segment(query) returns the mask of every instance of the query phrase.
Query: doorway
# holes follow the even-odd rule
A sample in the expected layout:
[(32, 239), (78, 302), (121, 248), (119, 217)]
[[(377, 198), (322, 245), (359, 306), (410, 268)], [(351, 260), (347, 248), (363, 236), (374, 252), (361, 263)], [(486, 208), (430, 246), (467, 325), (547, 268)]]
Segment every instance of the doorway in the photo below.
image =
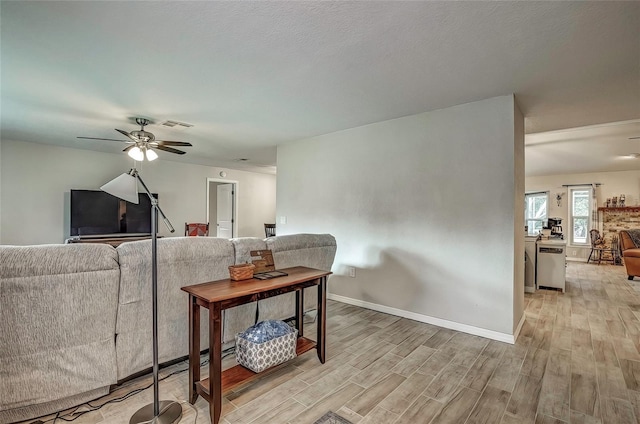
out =
[(236, 197), (238, 182), (221, 179), (207, 178), (207, 217), (210, 224), (210, 235), (221, 238), (230, 238), (237, 237), (237, 212)]

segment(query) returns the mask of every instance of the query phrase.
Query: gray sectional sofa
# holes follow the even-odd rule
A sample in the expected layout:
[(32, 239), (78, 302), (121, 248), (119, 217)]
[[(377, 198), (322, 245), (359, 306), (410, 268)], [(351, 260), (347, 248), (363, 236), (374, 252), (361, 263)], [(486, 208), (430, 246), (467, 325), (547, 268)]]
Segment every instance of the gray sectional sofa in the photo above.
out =
[[(0, 423), (9, 423), (36, 417), (77, 405), (104, 395), (119, 381), (150, 368), (152, 364), (151, 327), (151, 243), (147, 240), (124, 243), (116, 248), (103, 244), (81, 244), (26, 246), (0, 246)], [(301, 265), (330, 271), (335, 256), (336, 242), (332, 235), (298, 234), (261, 239), (253, 238), (223, 239), (204, 237), (165, 238), (158, 240), (159, 344), (159, 359), (162, 363), (186, 356), (188, 352), (188, 297), (179, 287), (228, 277), (228, 265), (248, 262), (251, 250), (272, 249), (277, 269)], [(256, 303), (226, 310), (223, 322), (223, 342), (232, 343), (236, 333), (255, 323)], [(260, 319), (284, 319), (294, 315), (293, 293), (260, 301)], [(208, 344), (207, 311), (203, 309), (201, 341), (203, 347)], [(316, 291), (312, 289), (305, 295), (305, 310), (315, 309)]]

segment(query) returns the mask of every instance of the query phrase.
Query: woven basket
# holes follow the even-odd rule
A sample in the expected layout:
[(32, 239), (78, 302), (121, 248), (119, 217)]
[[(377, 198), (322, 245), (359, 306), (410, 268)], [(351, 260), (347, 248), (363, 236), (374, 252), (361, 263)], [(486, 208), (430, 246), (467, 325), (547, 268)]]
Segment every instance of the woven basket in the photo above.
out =
[(259, 344), (249, 341), (244, 338), (237, 335), (235, 339), (236, 343), (236, 359), (239, 364), (257, 373), (261, 372), (266, 369), (280, 364), (296, 357), (296, 347), (298, 330), (293, 329), (291, 333), (269, 340)]
[(229, 269), (230, 279), (236, 281), (249, 279), (253, 278), (253, 273), (256, 265), (250, 264), (241, 264), (239, 265), (233, 265), (228, 267)]

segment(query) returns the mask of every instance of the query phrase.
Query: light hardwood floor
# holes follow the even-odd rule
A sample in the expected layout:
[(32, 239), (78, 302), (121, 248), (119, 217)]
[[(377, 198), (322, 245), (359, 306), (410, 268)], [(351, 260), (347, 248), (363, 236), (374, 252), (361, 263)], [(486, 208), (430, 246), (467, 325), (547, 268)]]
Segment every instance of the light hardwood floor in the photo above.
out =
[[(526, 320), (516, 344), (511, 345), (335, 302), (328, 304), (328, 361), (320, 366), (314, 351), (302, 355), (261, 380), (227, 394), (224, 399), (223, 423), (310, 424), (330, 409), (357, 424), (461, 424), (564, 423), (613, 424), (640, 423), (640, 281), (627, 281), (624, 267), (568, 263), (566, 294), (544, 290), (525, 296)], [(122, 402), (110, 404), (78, 418), (74, 423), (126, 423), (133, 412), (151, 400), (151, 388)], [(187, 396), (187, 372), (169, 377), (160, 384), (161, 399), (185, 400)], [(97, 405), (150, 382), (150, 377), (143, 377), (92, 403)], [(199, 412), (197, 423), (209, 423), (207, 404), (200, 398), (195, 405)], [(193, 423), (195, 412), (185, 404), (182, 423)], [(162, 370), (162, 376), (187, 367), (182, 363)], [(224, 361), (224, 368), (236, 364), (231, 356)], [(313, 323), (306, 334), (313, 334)]]

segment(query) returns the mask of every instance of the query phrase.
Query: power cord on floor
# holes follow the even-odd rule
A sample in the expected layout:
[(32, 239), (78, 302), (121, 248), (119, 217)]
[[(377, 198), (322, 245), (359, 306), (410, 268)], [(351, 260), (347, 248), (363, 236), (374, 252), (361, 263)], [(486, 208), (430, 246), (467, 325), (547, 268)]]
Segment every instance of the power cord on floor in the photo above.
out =
[[(55, 416), (45, 421), (41, 420), (34, 421), (30, 424), (45, 424), (50, 422), (54, 424), (59, 420), (67, 422), (72, 422), (81, 416), (87, 413), (96, 411), (109, 404), (121, 402), (153, 386), (153, 382), (145, 387), (144, 387), (133, 390), (117, 398), (111, 399), (104, 403), (99, 405), (94, 405), (89, 402), (79, 405), (70, 412), (62, 416), (57, 412)], [(163, 381), (172, 376), (186, 371), (190, 368), (187, 368), (175, 371), (159, 379), (158, 382)], [(223, 351), (222, 358), (223, 359), (235, 353), (235, 345)], [(209, 362), (208, 358), (200, 363), (200, 367), (207, 365)], [(77, 412), (82, 406), (87, 406), (89, 409)], [(178, 403), (189, 403), (185, 401), (174, 401)], [(197, 410), (194, 408), (196, 412), (196, 420), (198, 414)], [(153, 422), (155, 418), (148, 422), (149, 423)]]

